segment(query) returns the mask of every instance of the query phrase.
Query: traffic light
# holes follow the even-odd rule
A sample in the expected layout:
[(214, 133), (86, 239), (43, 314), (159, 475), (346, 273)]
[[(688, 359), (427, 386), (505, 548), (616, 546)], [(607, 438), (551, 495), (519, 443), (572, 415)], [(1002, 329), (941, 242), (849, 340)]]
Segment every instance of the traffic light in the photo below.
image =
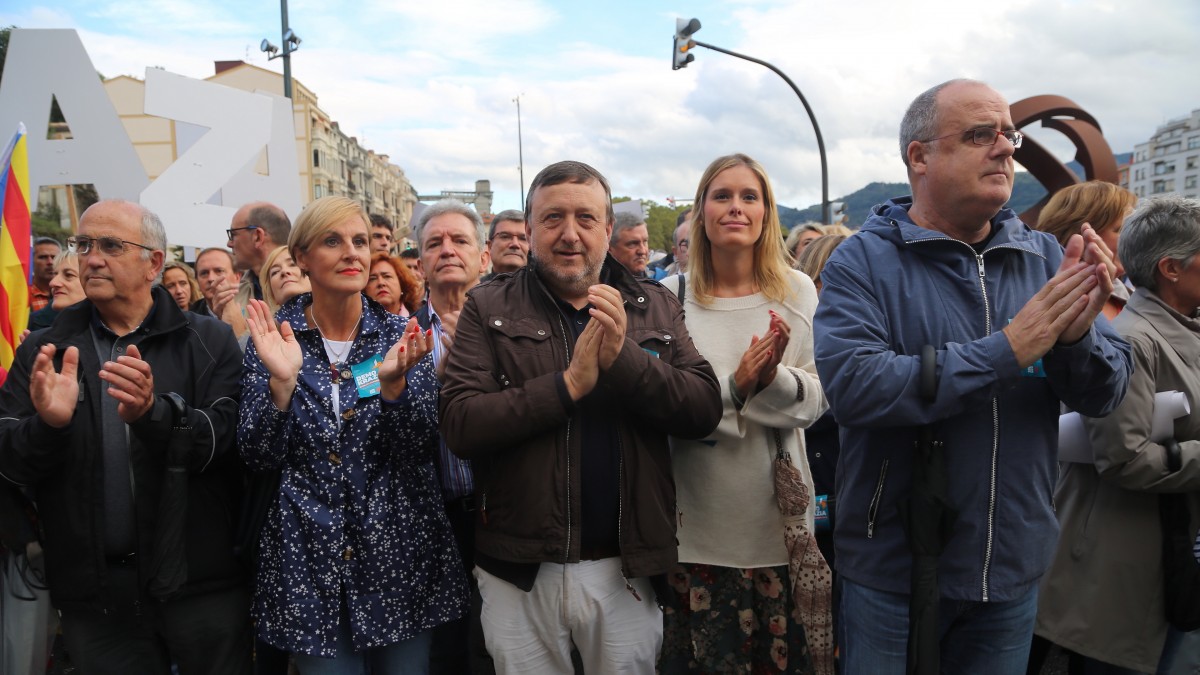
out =
[(684, 68), (694, 60), (694, 55), (688, 52), (697, 44), (689, 38), (702, 27), (699, 20), (695, 18), (688, 20), (677, 18), (676, 23), (676, 32), (674, 36), (673, 57), (673, 70)]

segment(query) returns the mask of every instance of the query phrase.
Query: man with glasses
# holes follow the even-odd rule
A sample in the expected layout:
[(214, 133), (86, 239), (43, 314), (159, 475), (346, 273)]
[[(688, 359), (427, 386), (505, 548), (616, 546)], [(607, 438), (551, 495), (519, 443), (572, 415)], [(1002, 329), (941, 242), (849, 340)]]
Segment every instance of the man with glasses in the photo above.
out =
[[(1036, 608), (1038, 579), (1046, 570), (1058, 534), (1051, 496), (1057, 474), (1057, 422), (1061, 403), (1089, 416), (1105, 416), (1123, 399), (1130, 371), (1129, 348), (1099, 314), (1114, 285), (1111, 253), (1089, 225), (1063, 250), (1051, 236), (1030, 229), (1005, 205), (1013, 185), (1013, 153), (1022, 142), (1003, 96), (981, 82), (955, 79), (926, 91), (914, 100), (901, 123), (900, 146), (913, 194), (876, 206), (859, 233), (837, 247), (822, 272), (823, 289), (814, 324), (816, 363), (832, 411), (842, 429), (834, 540), (842, 590), (839, 634), (845, 674), (905, 673), (911, 562), (907, 517), (919, 425), (929, 425), (945, 457), (947, 522), (937, 578), (941, 603), (933, 603), (940, 625), (931, 637), (940, 647), (941, 673), (1025, 673)], [(919, 391), (922, 346), (936, 348), (936, 396), (926, 399)]]
[(498, 274), (514, 272), (527, 265), (529, 245), (525, 230), (524, 214), (521, 210), (511, 209), (500, 212), (494, 217), (489, 228), (488, 245), (493, 272), (483, 277), (484, 282)]
[(169, 673), (174, 662), (182, 673), (250, 673), (249, 594), (232, 548), (230, 505), (238, 503), (242, 467), (233, 444), (240, 395), (241, 353), (229, 328), (215, 319), (181, 312), (167, 291), (154, 285), (163, 267), (167, 239), (159, 217), (135, 203), (102, 200), (83, 213), (78, 234), (69, 243), (79, 256), (80, 276), (87, 299), (62, 311), (53, 326), (30, 336), (21, 346), (0, 396), (0, 480), (31, 489), (37, 501), (48, 582), (55, 607), (61, 612), (64, 639), (74, 664), (85, 673)]
[(666, 267), (664, 276), (686, 273), (688, 260), (690, 228), (690, 209), (681, 214), (680, 221), (673, 233), (672, 263)]
[(230, 228), (226, 230), (228, 237), (228, 248), (232, 251), (233, 269), (241, 273), (235, 300), (238, 307), (245, 307), (250, 299), (263, 299), (259, 273), (268, 254), (276, 248), (287, 243), (291, 227), (289, 218), (281, 208), (268, 202), (253, 202), (238, 209), (233, 216)]

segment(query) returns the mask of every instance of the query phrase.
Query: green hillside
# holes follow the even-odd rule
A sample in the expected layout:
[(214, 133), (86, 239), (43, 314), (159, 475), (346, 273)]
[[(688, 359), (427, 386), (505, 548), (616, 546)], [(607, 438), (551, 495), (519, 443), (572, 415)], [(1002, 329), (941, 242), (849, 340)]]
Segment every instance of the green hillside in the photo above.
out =
[[(848, 218), (847, 226), (857, 228), (864, 222), (872, 207), (894, 197), (910, 195), (910, 189), (908, 183), (888, 183), (874, 182), (846, 196), (833, 198), (832, 201), (845, 202)], [(1027, 171), (1020, 171), (1015, 174), (1013, 193), (1007, 206), (1019, 214), (1042, 199), (1047, 190)], [(780, 219), (786, 229), (798, 224), (811, 221), (820, 222), (822, 214), (819, 204), (803, 209), (796, 209), (780, 205), (779, 210)], [(1075, 161), (1066, 165), (1078, 175), (1083, 176), (1082, 166)], [(1130, 152), (1116, 155), (1118, 164), (1129, 161)]]

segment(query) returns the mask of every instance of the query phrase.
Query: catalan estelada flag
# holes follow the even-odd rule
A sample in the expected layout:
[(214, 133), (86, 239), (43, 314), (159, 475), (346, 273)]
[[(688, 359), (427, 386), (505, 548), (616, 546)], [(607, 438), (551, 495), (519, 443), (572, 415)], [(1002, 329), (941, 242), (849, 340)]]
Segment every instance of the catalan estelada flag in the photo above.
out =
[(6, 370), (11, 366), (20, 334), (26, 327), (29, 314), (29, 285), (31, 266), (31, 218), (28, 157), (25, 125), (21, 124), (0, 159), (0, 366)]

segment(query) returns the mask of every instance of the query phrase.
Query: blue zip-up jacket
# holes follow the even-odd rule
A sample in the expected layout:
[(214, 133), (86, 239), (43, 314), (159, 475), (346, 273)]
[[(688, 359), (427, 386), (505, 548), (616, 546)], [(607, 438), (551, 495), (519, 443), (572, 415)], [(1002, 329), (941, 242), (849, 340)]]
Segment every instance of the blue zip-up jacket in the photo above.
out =
[[(814, 322), (816, 365), (834, 414), (842, 426), (842, 446), (836, 481), (838, 512), (835, 535), (837, 571), (862, 586), (908, 594), (911, 557), (899, 510), (909, 493), (915, 439), (920, 425), (934, 424), (935, 439), (943, 442), (949, 478), (949, 499), (958, 516), (939, 564), (939, 586), (943, 598), (976, 601), (1007, 601), (1025, 596), (1047, 569), (1058, 532), (1051, 498), (1057, 475), (1057, 434), (1060, 402), (1088, 416), (1104, 416), (1123, 399), (1131, 369), (1130, 349), (1101, 315), (1086, 336), (1071, 346), (1056, 346), (1027, 372), (1021, 369), (1002, 329), (1057, 271), (1064, 253), (1056, 240), (1023, 224), (1011, 210), (1004, 209), (991, 220), (995, 233), (981, 254), (965, 243), (916, 225), (909, 217), (910, 197), (876, 206), (860, 232), (839, 245), (822, 272), (823, 289)], [(933, 402), (922, 401), (918, 391), (920, 350), (927, 343), (937, 348), (937, 397)]]

